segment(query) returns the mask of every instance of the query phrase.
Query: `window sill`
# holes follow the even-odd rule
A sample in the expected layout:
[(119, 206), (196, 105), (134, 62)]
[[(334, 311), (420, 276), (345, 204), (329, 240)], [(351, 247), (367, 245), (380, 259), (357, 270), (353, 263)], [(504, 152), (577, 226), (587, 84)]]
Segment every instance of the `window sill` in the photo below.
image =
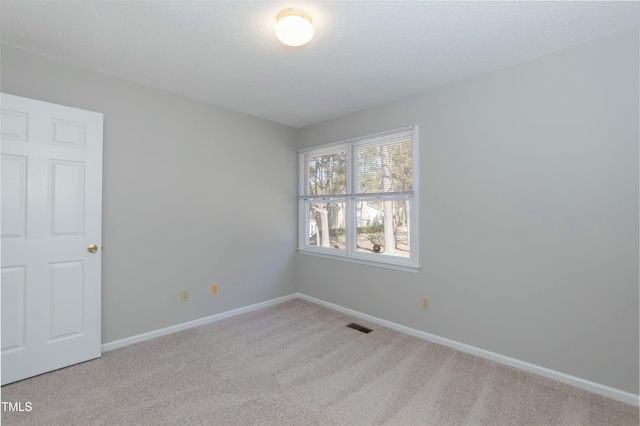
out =
[(301, 254), (325, 258), (346, 262), (359, 264), (383, 268), (415, 273), (420, 270), (420, 266), (415, 266), (393, 263), (373, 261), (365, 259), (346, 256), (334, 255), (327, 253), (312, 251), (298, 248), (297, 251)]

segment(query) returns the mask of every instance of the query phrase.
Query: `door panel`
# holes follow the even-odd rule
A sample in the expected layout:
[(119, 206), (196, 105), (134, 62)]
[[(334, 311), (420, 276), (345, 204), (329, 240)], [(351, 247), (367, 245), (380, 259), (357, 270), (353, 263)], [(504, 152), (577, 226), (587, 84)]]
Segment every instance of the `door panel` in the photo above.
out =
[(26, 196), (27, 164), (27, 157), (20, 156), (2, 155), (1, 170), (1, 176), (2, 182), (1, 186), (2, 196), (1, 222), (2, 238), (24, 238), (26, 229)]
[(83, 299), (84, 287), (84, 266), (82, 261), (52, 263), (49, 265), (50, 273), (50, 310), (51, 314), (50, 333), (49, 341), (61, 338), (81, 334), (83, 331), (83, 319), (84, 303)]
[[(9, 95), (2, 93), (0, 130), (2, 143), (2, 385), (100, 356), (101, 350), (101, 238), (102, 115), (96, 113)], [(91, 243), (99, 246), (98, 253), (89, 253), (86, 249)]]
[(50, 162), (49, 168), (51, 172), (50, 180), (51, 186), (50, 190), (51, 216), (51, 232), (52, 236), (61, 236), (76, 235), (80, 236), (84, 234), (84, 208), (85, 202), (84, 197), (85, 167), (85, 163), (54, 160)]
[(86, 127), (84, 123), (61, 120), (57, 119), (52, 120), (53, 126), (53, 133), (52, 144), (56, 145), (72, 147), (73, 148), (84, 149), (85, 147)]
[(2, 284), (2, 291), (0, 296), (2, 299), (2, 340), (2, 354), (9, 351), (24, 349), (25, 335), (25, 312), (26, 266), (16, 266), (12, 267), (2, 268), (1, 280)]
[(23, 112), (14, 111), (3, 108), (1, 117), (2, 129), (2, 138), (5, 140), (9, 140), (26, 141), (28, 132), (28, 114)]

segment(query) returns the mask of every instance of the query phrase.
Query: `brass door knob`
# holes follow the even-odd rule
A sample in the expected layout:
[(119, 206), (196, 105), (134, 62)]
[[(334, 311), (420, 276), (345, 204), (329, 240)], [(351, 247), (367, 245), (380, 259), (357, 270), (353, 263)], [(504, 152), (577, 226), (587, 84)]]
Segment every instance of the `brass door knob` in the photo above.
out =
[(87, 249), (90, 253), (94, 253), (97, 252), (98, 248), (97, 245), (94, 244), (90, 244)]

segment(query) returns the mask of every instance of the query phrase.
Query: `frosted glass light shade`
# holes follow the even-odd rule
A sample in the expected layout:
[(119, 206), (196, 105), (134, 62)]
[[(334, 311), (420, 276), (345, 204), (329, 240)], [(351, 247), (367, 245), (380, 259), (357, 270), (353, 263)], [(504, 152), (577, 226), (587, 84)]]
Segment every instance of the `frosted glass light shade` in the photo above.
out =
[(298, 9), (286, 9), (279, 13), (276, 20), (275, 31), (276, 35), (280, 41), (289, 46), (300, 46), (309, 42), (314, 34), (314, 29), (310, 15), (303, 11)]

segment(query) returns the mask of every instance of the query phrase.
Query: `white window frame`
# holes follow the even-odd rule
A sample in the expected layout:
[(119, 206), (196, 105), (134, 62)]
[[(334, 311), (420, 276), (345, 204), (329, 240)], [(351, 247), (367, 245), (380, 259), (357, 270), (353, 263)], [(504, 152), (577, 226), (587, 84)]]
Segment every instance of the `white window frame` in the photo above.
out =
[[(299, 236), (298, 249), (300, 253), (386, 268), (415, 272), (419, 270), (419, 175), (419, 142), (418, 126), (414, 125), (375, 134), (306, 149), (299, 150)], [(356, 186), (354, 181), (357, 177), (353, 155), (355, 149), (368, 141), (392, 136), (412, 130), (412, 190), (399, 193), (382, 193), (367, 195), (367, 199), (388, 200), (406, 199), (410, 202), (411, 219), (409, 229), (409, 236), (411, 243), (409, 258), (370, 253), (358, 252), (356, 245), (357, 232), (356, 225), (356, 203), (366, 198), (361, 194), (356, 195), (351, 192)], [(347, 194), (320, 196), (312, 196), (307, 194), (307, 187), (306, 174), (308, 165), (306, 159), (309, 154), (315, 156), (335, 153), (346, 150), (347, 156)], [(315, 202), (344, 202), (346, 207), (345, 226), (345, 250), (339, 250), (309, 244), (309, 237), (310, 203)]]

